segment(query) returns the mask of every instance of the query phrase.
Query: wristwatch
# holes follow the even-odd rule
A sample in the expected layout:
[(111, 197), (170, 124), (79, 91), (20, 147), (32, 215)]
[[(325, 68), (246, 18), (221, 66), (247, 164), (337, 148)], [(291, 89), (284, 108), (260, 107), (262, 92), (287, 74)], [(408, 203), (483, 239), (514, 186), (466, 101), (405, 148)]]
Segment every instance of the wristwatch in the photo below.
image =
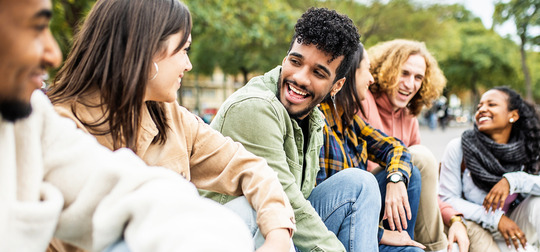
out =
[(402, 181), (405, 185), (407, 188), (408, 182), (407, 184), (407, 180), (404, 175), (400, 172), (396, 172), (387, 177), (387, 182), (397, 183)]

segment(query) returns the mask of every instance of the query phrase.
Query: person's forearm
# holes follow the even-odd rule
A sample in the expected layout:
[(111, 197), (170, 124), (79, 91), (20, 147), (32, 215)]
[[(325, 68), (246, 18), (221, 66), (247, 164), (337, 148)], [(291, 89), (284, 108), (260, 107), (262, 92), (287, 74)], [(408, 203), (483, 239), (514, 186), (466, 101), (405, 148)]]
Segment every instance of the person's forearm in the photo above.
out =
[(526, 193), (534, 195), (540, 195), (540, 176), (538, 175), (529, 174), (524, 172), (510, 172), (512, 173), (507, 173), (503, 175), (508, 181), (510, 185), (510, 194), (517, 193)]

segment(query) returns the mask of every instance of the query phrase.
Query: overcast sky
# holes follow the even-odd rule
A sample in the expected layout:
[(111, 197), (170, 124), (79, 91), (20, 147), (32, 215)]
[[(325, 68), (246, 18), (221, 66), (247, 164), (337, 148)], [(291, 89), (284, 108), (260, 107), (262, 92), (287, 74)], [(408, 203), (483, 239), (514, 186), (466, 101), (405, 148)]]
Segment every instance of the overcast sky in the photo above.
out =
[[(417, 0), (415, 1), (431, 4), (439, 3), (440, 4), (448, 4), (459, 3), (463, 5), (473, 13), (477, 16), (481, 18), (483, 23), (486, 28), (491, 28), (492, 24), (492, 16), (494, 11), (494, 7), (496, 0)], [(498, 25), (495, 30), (504, 37), (509, 34), (516, 38), (515, 31), (515, 27), (512, 22), (507, 22), (502, 25)]]

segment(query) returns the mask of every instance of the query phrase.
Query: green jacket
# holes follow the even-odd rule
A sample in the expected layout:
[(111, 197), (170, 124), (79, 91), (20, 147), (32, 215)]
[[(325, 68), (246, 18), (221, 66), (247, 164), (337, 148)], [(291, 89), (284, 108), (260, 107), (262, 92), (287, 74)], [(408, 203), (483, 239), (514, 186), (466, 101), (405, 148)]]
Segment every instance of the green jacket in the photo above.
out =
[[(315, 186), (316, 176), (319, 170), (319, 155), (323, 142), (323, 131), (324, 119), (321, 112), (316, 108), (309, 116), (309, 123), (310, 137), (307, 152), (303, 154), (303, 147), (304, 137), (301, 129), (295, 120), (291, 118), (283, 105), (276, 97), (278, 80), (281, 72), (281, 65), (265, 74), (252, 79), (243, 87), (229, 97), (221, 107), (211, 124), (213, 128), (236, 141), (241, 142), (248, 151), (266, 159), (269, 165), (278, 172), (278, 176), (294, 210), (297, 228), (293, 238), (294, 243), (301, 251), (345, 251), (344, 247), (334, 234), (328, 230), (320, 217), (307, 199)], [(223, 203), (231, 199), (231, 196), (213, 195), (213, 199)], [(302, 178), (304, 157), (305, 155), (306, 168), (303, 181)]]

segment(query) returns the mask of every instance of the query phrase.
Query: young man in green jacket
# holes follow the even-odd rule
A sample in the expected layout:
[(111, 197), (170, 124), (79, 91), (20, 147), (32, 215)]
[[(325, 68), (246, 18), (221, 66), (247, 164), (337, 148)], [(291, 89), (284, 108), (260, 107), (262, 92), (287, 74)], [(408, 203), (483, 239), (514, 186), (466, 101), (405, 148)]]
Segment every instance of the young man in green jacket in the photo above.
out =
[[(344, 171), (315, 187), (316, 176), (319, 169), (319, 152), (323, 143), (322, 134), (324, 119), (316, 107), (327, 95), (335, 95), (341, 88), (345, 80), (345, 75), (351, 65), (353, 53), (357, 50), (359, 43), (359, 35), (353, 23), (348, 17), (326, 9), (310, 8), (297, 22), (290, 49), (282, 64), (262, 76), (255, 77), (244, 87), (233, 94), (222, 106), (211, 125), (216, 129), (240, 142), (251, 152), (266, 159), (270, 166), (276, 170), (279, 178), (295, 212), (297, 228), (293, 238), (296, 248), (303, 251), (378, 251), (378, 218), (381, 206), (378, 184), (373, 175), (359, 169), (351, 169)], [(231, 199), (224, 196), (215, 196), (214, 198), (222, 203)]]

